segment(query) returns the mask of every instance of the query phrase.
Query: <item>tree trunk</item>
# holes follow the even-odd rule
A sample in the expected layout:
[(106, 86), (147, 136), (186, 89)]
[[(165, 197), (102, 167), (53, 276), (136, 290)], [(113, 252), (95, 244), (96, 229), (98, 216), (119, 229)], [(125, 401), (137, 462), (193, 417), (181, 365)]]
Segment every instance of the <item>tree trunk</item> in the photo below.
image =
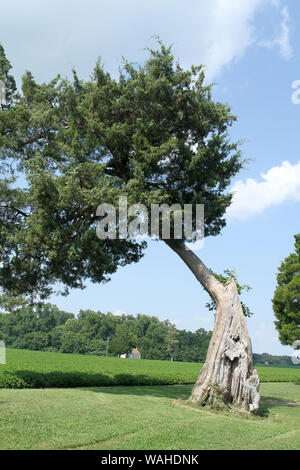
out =
[(251, 340), (248, 334), (246, 321), (239, 298), (235, 281), (232, 277), (225, 285), (216, 279), (197, 256), (185, 244), (165, 241), (182, 259), (192, 271), (198, 280), (216, 303), (216, 313), (213, 333), (207, 354), (206, 360), (194, 387), (190, 399), (191, 401), (205, 405), (218, 406), (223, 403), (235, 404), (246, 411), (253, 412), (258, 410), (260, 398), (259, 391), (259, 378), (256, 370), (253, 370), (253, 364)]

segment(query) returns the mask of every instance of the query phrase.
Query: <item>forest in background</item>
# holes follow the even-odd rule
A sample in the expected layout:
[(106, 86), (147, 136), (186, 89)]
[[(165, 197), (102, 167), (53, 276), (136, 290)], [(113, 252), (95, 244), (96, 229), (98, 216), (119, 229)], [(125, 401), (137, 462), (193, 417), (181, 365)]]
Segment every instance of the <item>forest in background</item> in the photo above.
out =
[[(176, 329), (174, 325), (168, 320), (162, 321), (156, 317), (143, 314), (133, 315), (117, 315), (89, 310), (81, 310), (76, 318), (73, 313), (66, 312), (51, 304), (41, 304), (34, 306), (25, 306), (8, 313), (0, 313), (0, 339), (4, 341), (7, 347), (18, 349), (23, 349), (69, 353), (117, 356), (129, 352), (133, 347), (137, 347), (143, 359), (149, 359), (170, 360), (188, 362), (204, 362), (207, 351), (212, 332), (201, 328), (194, 332)], [(291, 366), (291, 358), (287, 356), (276, 356), (266, 353), (260, 354), (254, 353), (254, 363), (266, 365)]]
[(168, 320), (162, 321), (156, 317), (142, 314), (134, 315), (116, 315), (88, 310), (81, 310), (77, 317), (71, 313), (60, 310), (57, 306), (50, 304), (42, 304), (40, 305), (22, 307), (12, 312), (0, 314), (0, 338), (5, 342), (6, 346), (11, 348), (58, 352), (117, 356), (128, 352), (134, 347), (138, 348), (143, 359), (153, 359), (198, 362), (204, 361), (211, 336), (211, 332), (201, 328), (195, 332), (178, 330)]

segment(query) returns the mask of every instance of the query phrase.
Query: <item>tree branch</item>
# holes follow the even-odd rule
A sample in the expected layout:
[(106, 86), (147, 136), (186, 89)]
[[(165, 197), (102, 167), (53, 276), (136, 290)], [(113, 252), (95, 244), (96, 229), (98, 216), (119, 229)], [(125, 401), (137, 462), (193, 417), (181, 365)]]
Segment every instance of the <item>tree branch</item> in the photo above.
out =
[(27, 218), (28, 216), (28, 214), (27, 214), (21, 210), (15, 207), (8, 204), (0, 204), (0, 207), (3, 208), (8, 209), (10, 208), (17, 212), (19, 214)]
[(184, 262), (187, 265), (204, 288), (216, 303), (217, 304), (221, 292), (223, 292), (224, 286), (221, 282), (216, 279), (216, 278), (205, 265), (194, 253), (194, 252), (187, 247), (184, 242), (175, 242), (171, 240), (163, 240)]

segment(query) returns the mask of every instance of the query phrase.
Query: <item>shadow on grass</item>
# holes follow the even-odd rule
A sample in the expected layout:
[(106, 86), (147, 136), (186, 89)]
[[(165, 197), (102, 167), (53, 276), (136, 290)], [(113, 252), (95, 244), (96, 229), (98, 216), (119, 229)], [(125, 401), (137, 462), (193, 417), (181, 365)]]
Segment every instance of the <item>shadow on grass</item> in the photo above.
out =
[(153, 395), (161, 397), (180, 398), (188, 397), (191, 391), (192, 384), (179, 384), (169, 379), (155, 378), (145, 375), (118, 374), (111, 376), (99, 373), (69, 372), (39, 372), (24, 370), (6, 371), (0, 375), (0, 388), (28, 388), (32, 389), (49, 388), (79, 388), (99, 393), (143, 395)]
[[(56, 371), (50, 372), (39, 372), (26, 370), (6, 371), (0, 374), (0, 388), (10, 388), (15, 389), (28, 388), (32, 389), (47, 388), (79, 388), (95, 392), (123, 395), (136, 395), (138, 396), (147, 395), (177, 399), (188, 399), (192, 389), (193, 384), (178, 384), (178, 380), (170, 378), (165, 378), (153, 377), (142, 374), (138, 375), (134, 374), (117, 374), (113, 376), (97, 373), (77, 371), (67, 372)], [(283, 399), (271, 397), (262, 397), (258, 416), (267, 417), (271, 408), (278, 406), (300, 406), (299, 404), (285, 401)], [(298, 381), (295, 385), (300, 385)]]
[(262, 397), (260, 403), (260, 405), (258, 415), (262, 417), (268, 417), (271, 409), (275, 407), (281, 406), (290, 407), (300, 407), (300, 403), (289, 401), (276, 397)]
[(276, 397), (262, 397), (260, 403), (259, 410), (253, 414), (244, 411), (238, 407), (234, 405), (230, 404), (224, 404), (220, 409), (220, 406), (215, 407), (210, 405), (202, 406), (196, 403), (192, 403), (186, 399), (189, 397), (181, 397), (178, 399), (174, 400), (175, 405), (199, 411), (217, 414), (225, 416), (235, 416), (242, 417), (248, 419), (249, 417), (256, 418), (268, 418), (272, 408), (280, 406), (295, 407), (300, 407), (300, 403), (290, 402)]
[(118, 395), (126, 395), (145, 396), (145, 395), (158, 397), (161, 398), (165, 398), (187, 400), (191, 393), (192, 385), (156, 385), (152, 386), (146, 385), (141, 386), (121, 386), (94, 388), (95, 387), (83, 388), (86, 390), (91, 391), (97, 393), (106, 393)]

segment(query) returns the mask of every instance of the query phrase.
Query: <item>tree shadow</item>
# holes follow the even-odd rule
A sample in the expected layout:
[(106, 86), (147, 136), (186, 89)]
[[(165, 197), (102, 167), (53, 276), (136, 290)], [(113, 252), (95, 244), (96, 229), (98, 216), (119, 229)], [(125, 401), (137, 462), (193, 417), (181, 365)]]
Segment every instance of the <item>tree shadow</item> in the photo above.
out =
[(165, 398), (187, 400), (191, 394), (192, 385), (145, 385), (141, 386), (125, 386), (103, 387), (92, 387), (84, 388), (84, 390), (91, 391), (97, 393), (106, 393), (120, 395), (128, 395), (143, 396), (147, 395), (161, 398)]
[(276, 397), (271, 397), (267, 396), (266, 398), (265, 396), (261, 398), (258, 414), (258, 415), (262, 417), (268, 417), (272, 408), (280, 406), (291, 407), (300, 407), (300, 403), (292, 402), (294, 401), (289, 401)]
[[(61, 371), (39, 372), (27, 370), (19, 370), (15, 371), (7, 371), (9, 383), (4, 388), (28, 388), (32, 389), (51, 388), (79, 388), (97, 393), (105, 393), (123, 395), (132, 395), (141, 396), (145, 395), (175, 399), (188, 399), (192, 390), (193, 384), (177, 384), (165, 378), (156, 378), (143, 374), (119, 374), (112, 376), (100, 373), (85, 372), (79, 371), (63, 372)], [(262, 397), (259, 410), (257, 414), (262, 417), (267, 417), (273, 407), (280, 406), (300, 406), (300, 404), (291, 402), (275, 397)], [(300, 382), (296, 382), (295, 385), (300, 385)]]
[[(193, 384), (184, 384), (178, 385), (166, 379), (155, 378), (145, 375), (118, 374), (111, 376), (99, 373), (85, 373), (81, 371), (63, 372), (59, 371), (47, 372), (39, 372), (27, 370), (19, 370), (17, 371), (9, 371), (9, 375), (12, 380), (5, 388), (28, 388), (32, 389), (55, 388), (79, 388), (94, 392), (124, 395), (128, 394), (135, 395), (149, 395), (161, 397), (180, 398), (189, 397)], [(14, 378), (18, 380), (18, 386), (15, 386)]]
[(84, 373), (80, 371), (64, 372), (57, 371), (49, 372), (38, 372), (27, 370), (19, 370), (15, 371), (9, 371), (9, 375), (20, 379), (24, 385), (24, 388), (66, 388), (90, 386), (92, 384), (96, 386), (102, 386), (111, 385), (112, 378), (106, 375), (99, 373)]

